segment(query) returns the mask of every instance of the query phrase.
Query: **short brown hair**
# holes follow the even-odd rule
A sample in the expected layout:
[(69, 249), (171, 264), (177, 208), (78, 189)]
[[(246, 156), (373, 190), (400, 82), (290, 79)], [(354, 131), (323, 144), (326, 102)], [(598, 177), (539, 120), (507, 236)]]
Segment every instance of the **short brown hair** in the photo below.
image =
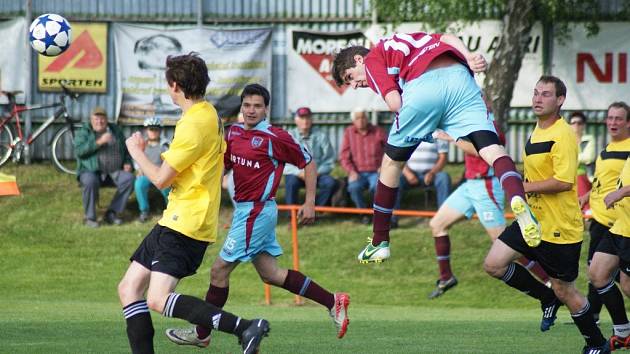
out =
[(544, 75), (539, 78), (538, 82), (549, 83), (550, 83), (554, 84), (556, 93), (556, 97), (562, 97), (560, 96), (566, 97), (567, 91), (566, 86), (562, 80), (557, 77), (549, 75)]
[(623, 101), (618, 101), (610, 104), (607, 110), (610, 110), (610, 108), (621, 108), (625, 110), (626, 114), (626, 121), (628, 121), (630, 117), (629, 118), (630, 112), (630, 107)]
[(341, 50), (334, 58), (332, 70), (332, 74), (337, 86), (342, 87), (345, 83), (344, 78), (345, 70), (355, 67), (354, 55), (360, 55), (364, 57), (369, 53), (369, 49), (361, 46), (352, 46)]
[(183, 92), (187, 99), (197, 99), (205, 96), (206, 88), (210, 81), (206, 64), (204, 60), (199, 57), (198, 53), (192, 52), (188, 54), (175, 56), (168, 56), (166, 60), (166, 78), (169, 85), (172, 85), (174, 81)]

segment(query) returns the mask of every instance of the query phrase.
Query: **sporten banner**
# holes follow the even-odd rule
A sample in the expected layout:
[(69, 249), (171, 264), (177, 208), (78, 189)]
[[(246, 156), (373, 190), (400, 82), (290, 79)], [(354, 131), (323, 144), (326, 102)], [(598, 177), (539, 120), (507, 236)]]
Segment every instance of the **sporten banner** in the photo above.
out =
[(7, 91), (25, 91), (26, 83), (26, 63), (28, 40), (26, 27), (24, 18), (20, 17), (7, 21), (0, 22), (0, 36), (3, 42), (2, 46), (3, 48), (0, 52), (0, 90)]
[(60, 81), (64, 80), (67, 87), (74, 91), (86, 92), (103, 93), (107, 92), (107, 48), (108, 50), (107, 23), (83, 23), (77, 22), (72, 24), (72, 41), (70, 47), (62, 54), (52, 57), (38, 55), (38, 86), (41, 91), (61, 91)]
[(180, 116), (181, 112), (177, 106), (173, 104), (168, 94), (165, 76), (165, 64), (167, 56), (196, 52), (206, 61), (211, 81), (207, 89), (207, 99), (213, 103), (217, 109), (220, 117), (235, 117), (238, 113), (240, 105), (240, 94), (244, 86), (250, 83), (259, 83), (270, 89), (271, 81), (271, 30), (267, 28), (222, 30), (206, 28), (185, 28), (173, 26), (151, 26), (120, 24), (113, 24), (112, 29), (115, 40), (118, 72), (119, 94), (118, 100), (119, 122), (123, 124), (139, 124), (148, 116), (156, 116), (168, 124), (174, 123)]

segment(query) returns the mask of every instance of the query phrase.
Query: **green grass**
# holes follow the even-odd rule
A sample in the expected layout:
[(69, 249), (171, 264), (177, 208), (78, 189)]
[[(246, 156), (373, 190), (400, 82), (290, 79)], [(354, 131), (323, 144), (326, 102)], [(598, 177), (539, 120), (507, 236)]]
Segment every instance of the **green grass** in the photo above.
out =
[[(272, 306), (264, 305), (263, 287), (251, 265), (242, 265), (233, 273), (227, 309), (245, 317), (265, 317), (271, 321), (272, 335), (262, 343), (266, 353), (576, 353), (584, 344), (575, 326), (562, 324), (570, 319), (565, 307), (561, 309), (558, 323), (550, 332), (542, 333), (538, 330), (540, 311), (537, 302), (486, 275), (481, 267), (490, 242), (478, 222), (463, 222), (452, 229), (452, 265), (461, 285), (435, 301), (426, 299), (438, 275), (430, 232), (425, 221), (402, 219), (400, 228), (392, 233), (392, 259), (380, 265), (359, 266), (355, 258), (371, 228), (358, 224), (352, 216), (324, 217), (317, 225), (299, 229), (300, 270), (331, 291), (348, 291), (351, 295), (351, 326), (345, 339), (338, 340), (325, 310), (310, 301), (300, 307), (293, 304), (293, 295), (281, 289), (272, 289)], [(128, 264), (128, 258), (152, 225), (135, 223), (136, 205), (133, 196), (123, 217), (129, 222), (120, 227), (104, 226), (95, 230), (83, 227), (80, 190), (74, 178), (56, 172), (48, 163), (29, 166), (10, 166), (2, 169), (3, 173), (17, 174), (22, 195), (17, 197), (0, 197), (0, 266), (3, 271), (0, 276), (0, 353), (123, 353), (129, 351), (116, 286)], [(202, 297), (207, 289), (209, 270), (227, 230), (221, 229), (219, 244), (210, 247), (198, 274), (181, 282), (177, 292)], [(186, 325), (182, 321), (153, 314), (157, 352), (198, 353), (196, 349), (178, 347), (168, 342), (162, 334), (166, 327)], [(286, 218), (282, 218), (276, 233), (287, 254), (279, 259), (282, 266), (291, 267), (291, 247)], [(215, 335), (211, 349), (213, 353), (237, 353), (238, 348), (232, 335)], [(220, 224), (229, 223), (230, 210), (228, 201), (224, 201)], [(104, 189), (101, 196), (101, 215), (114, 190)], [(610, 320), (605, 315), (602, 327), (607, 335), (610, 331)], [(584, 266), (577, 284), (585, 289)]]

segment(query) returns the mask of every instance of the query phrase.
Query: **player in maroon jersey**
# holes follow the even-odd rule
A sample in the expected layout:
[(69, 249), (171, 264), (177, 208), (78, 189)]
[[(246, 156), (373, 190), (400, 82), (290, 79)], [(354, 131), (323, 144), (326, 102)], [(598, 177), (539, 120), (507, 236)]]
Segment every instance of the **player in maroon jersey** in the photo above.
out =
[[(281, 128), (272, 126), (266, 119), (270, 98), (269, 90), (258, 84), (252, 84), (245, 87), (241, 96), (241, 109), (245, 122), (232, 125), (227, 132), (227, 150), (225, 154), (225, 168), (233, 170), (236, 206), (231, 227), (219, 256), (212, 265), (210, 285), (206, 295), (206, 301), (218, 307), (223, 307), (228, 298), (230, 273), (242, 262), (252, 262), (262, 280), (266, 283), (283, 288), (293, 293), (310, 299), (326, 307), (337, 329), (337, 337), (342, 338), (345, 334), (349, 321), (347, 314), (350, 299), (347, 293), (331, 293), (300, 272), (278, 267), (276, 258), (282, 254), (282, 249), (276, 240), (277, 208), (275, 196), (285, 163), (290, 163), (305, 171), (306, 199), (298, 213), (301, 224), (313, 223), (315, 216), (316, 165), (307, 149)], [(193, 328), (169, 329), (165, 332), (169, 339), (177, 344), (207, 347), (210, 341), (210, 329), (199, 326)]]
[(357, 257), (361, 263), (381, 262), (390, 257), (389, 242), (390, 221), (403, 165), (420, 142), (433, 140), (432, 134), (439, 127), (461, 144), (459, 140), (469, 140), (481, 156), (494, 170), (508, 196), (512, 208), (523, 231), (523, 237), (530, 247), (536, 247), (540, 242), (540, 225), (526, 203), (521, 176), (516, 170), (514, 163), (500, 144), (492, 122), (489, 118), (479, 88), (473, 78), (473, 73), (485, 71), (487, 65), (483, 56), (469, 52), (461, 40), (450, 34), (429, 34), (420, 33), (399, 33), (383, 39), (372, 49), (356, 46), (343, 49), (334, 60), (332, 73), (338, 85), (349, 85), (355, 88), (370, 88), (382, 97), (396, 117), (388, 138), (374, 201), (373, 238)]

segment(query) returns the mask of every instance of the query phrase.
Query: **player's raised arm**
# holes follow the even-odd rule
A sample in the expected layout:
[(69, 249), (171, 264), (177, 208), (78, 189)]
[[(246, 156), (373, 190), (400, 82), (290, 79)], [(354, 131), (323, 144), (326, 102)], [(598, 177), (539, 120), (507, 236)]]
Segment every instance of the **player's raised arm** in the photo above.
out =
[(472, 71), (476, 73), (485, 71), (487, 67), (487, 63), (484, 57), (480, 54), (470, 52), (463, 42), (456, 36), (451, 34), (441, 34), (440, 41), (447, 44), (451, 46), (460, 52), (466, 58), (468, 65)]

